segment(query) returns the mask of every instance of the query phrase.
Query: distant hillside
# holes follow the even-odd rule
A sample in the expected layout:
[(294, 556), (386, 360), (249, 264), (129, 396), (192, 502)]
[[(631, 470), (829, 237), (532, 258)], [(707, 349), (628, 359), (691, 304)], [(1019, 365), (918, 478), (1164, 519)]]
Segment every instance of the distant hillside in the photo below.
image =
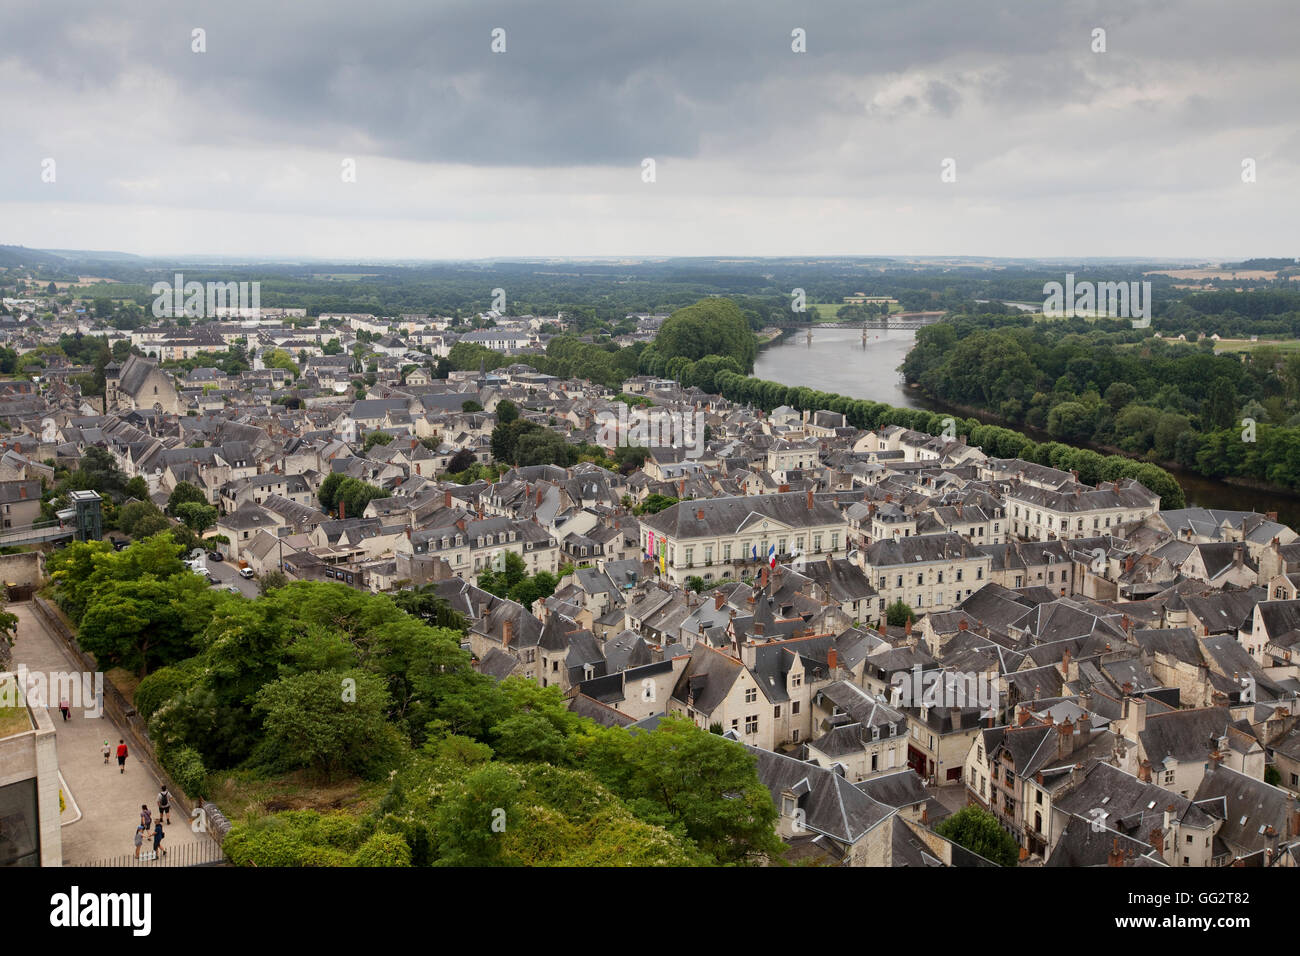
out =
[(20, 246), (12, 246), (0, 245), (0, 268), (23, 267), (50, 267), (58, 269), (67, 268), (68, 262), (64, 257), (43, 251), (35, 250)]
[(1294, 258), (1255, 258), (1235, 263), (1224, 263), (1222, 268), (1239, 271), (1260, 270), (1274, 270), (1294, 268), (1298, 261)]

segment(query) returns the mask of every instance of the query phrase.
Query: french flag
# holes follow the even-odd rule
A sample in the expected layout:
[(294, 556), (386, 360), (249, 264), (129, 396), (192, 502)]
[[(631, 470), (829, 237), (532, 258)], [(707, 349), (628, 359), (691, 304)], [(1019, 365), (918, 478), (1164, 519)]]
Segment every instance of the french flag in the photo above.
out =
[(768, 562), (771, 569), (775, 569), (777, 562), (775, 547), (774, 545), (770, 545), (768, 555)]

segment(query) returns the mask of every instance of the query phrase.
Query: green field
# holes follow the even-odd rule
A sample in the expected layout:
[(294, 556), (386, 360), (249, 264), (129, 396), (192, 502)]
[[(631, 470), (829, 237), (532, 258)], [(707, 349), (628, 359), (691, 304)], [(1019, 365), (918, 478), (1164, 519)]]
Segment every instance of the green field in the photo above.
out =
[(1216, 354), (1231, 353), (1246, 353), (1263, 348), (1274, 348), (1280, 351), (1300, 351), (1300, 340), (1265, 340), (1253, 341), (1242, 339), (1222, 339), (1216, 345), (1215, 350)]

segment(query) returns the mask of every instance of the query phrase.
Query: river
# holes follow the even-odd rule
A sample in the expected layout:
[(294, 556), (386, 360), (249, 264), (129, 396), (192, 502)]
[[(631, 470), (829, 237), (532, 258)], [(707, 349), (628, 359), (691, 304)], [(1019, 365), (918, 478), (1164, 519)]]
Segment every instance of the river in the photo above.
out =
[[(804, 332), (792, 332), (780, 342), (760, 350), (755, 365), (754, 376), (788, 385), (800, 385), (857, 398), (932, 411), (948, 411), (919, 390), (906, 387), (898, 369), (916, 339), (914, 330), (867, 330), (868, 340), (864, 346), (860, 329), (814, 329), (812, 342), (808, 343)], [(1277, 512), (1280, 520), (1294, 528), (1300, 528), (1300, 498), (1233, 485), (1177, 470), (1174, 474), (1185, 491), (1189, 505), (1215, 509)], [(1046, 436), (1023, 429), (1038, 440), (1046, 440)]]

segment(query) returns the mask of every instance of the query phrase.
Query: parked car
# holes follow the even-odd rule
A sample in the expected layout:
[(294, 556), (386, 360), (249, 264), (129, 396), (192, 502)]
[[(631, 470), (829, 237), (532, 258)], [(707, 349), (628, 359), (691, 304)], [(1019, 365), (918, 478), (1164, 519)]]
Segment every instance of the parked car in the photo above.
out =
[(251, 579), (255, 577), (253, 570), (247, 566), (239, 570), (239, 575), (246, 579)]
[(209, 551), (208, 556), (209, 560), (216, 562), (220, 562), (223, 561), (223, 555), (218, 551)]
[(235, 594), (240, 594), (242, 593), (239, 587), (235, 585), (230, 585), (225, 589), (229, 592)]
[(211, 574), (207, 574), (207, 580), (210, 585), (216, 585), (220, 583), (219, 579)]

